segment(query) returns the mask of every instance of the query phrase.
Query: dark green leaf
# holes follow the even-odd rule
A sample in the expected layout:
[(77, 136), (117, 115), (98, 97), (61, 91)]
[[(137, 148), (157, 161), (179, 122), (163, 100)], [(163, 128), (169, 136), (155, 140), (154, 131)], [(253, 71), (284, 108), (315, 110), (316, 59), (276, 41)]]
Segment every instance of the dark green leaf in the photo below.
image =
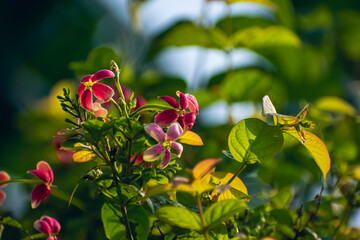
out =
[(135, 229), (136, 235), (136, 239), (141, 240), (146, 240), (148, 236), (150, 228), (149, 224), (149, 220), (147, 214), (145, 210), (142, 206), (138, 205), (132, 205), (128, 206), (127, 210), (129, 221), (136, 225)]

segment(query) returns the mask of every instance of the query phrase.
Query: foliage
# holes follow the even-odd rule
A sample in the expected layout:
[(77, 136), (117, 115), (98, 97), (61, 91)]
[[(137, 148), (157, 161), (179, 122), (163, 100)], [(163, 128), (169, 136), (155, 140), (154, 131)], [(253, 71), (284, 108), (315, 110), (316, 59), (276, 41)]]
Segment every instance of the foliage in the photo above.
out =
[[(359, 239), (360, 231), (354, 224), (352, 218), (360, 205), (358, 149), (359, 145), (356, 92), (358, 87), (355, 82), (344, 78), (356, 78), (358, 73), (355, 69), (359, 61), (358, 37), (359, 13), (354, 10), (334, 10), (326, 6), (313, 7), (311, 11), (302, 11), (306, 5), (283, 0), (204, 1), (203, 14), (197, 21), (184, 19), (170, 25), (146, 41), (146, 45), (134, 64), (125, 50), (120, 55), (111, 47), (102, 47), (92, 50), (85, 62), (77, 61), (69, 64), (75, 75), (84, 77), (78, 92), (68, 84), (53, 88), (67, 117), (54, 111), (46, 116), (45, 110), (37, 110), (38, 117), (46, 122), (34, 123), (34, 129), (41, 129), (64, 118), (67, 125), (56, 123), (63, 128), (54, 136), (57, 141), (56, 155), (63, 164), (66, 156), (71, 158), (70, 165), (54, 167), (55, 177), (50, 197), (38, 207), (44, 214), (48, 211), (56, 215), (63, 226), (58, 238), (75, 239), (282, 239)], [(201, 75), (201, 70), (208, 60), (200, 54), (196, 61), (194, 82), (190, 84), (179, 76), (168, 76), (154, 67), (166, 51), (194, 49), (223, 56), (226, 63), (214, 73)], [(37, 210), (24, 217), (24, 223), (8, 216), (0, 218), (0, 235), (11, 236), (11, 231), (26, 238), (45, 238), (44, 233), (30, 235), (30, 223), (38, 216)], [(216, 118), (207, 113), (220, 101), (224, 103), (226, 120), (223, 125), (206, 126), (204, 119), (214, 123)], [(228, 11), (214, 22), (208, 22), (207, 9), (220, 4)], [(148, 1), (134, 1), (131, 6), (134, 28), (137, 22), (136, 18)], [(239, 51), (256, 60), (244, 67), (235, 60)], [(235, 9), (247, 9), (248, 5), (261, 10), (256, 14), (236, 13)], [(238, 106), (244, 106), (244, 113), (251, 106), (254, 110), (237, 118)], [(7, 181), (38, 184), (37, 180), (15, 179)], [(55, 109), (53, 100), (48, 100), (45, 108)], [(195, 111), (194, 99), (201, 107)], [(186, 90), (192, 91), (192, 95), (181, 93)], [(67, 204), (72, 207), (62, 213)], [(147, 103), (141, 102), (141, 96), (146, 98)], [(100, 77), (104, 70), (108, 75)], [(90, 81), (86, 76), (92, 73)]]

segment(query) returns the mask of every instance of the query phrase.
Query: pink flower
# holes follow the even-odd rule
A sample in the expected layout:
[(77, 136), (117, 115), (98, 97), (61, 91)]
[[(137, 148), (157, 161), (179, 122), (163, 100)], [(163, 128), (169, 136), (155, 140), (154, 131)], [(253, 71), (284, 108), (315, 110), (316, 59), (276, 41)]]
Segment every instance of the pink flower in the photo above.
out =
[(150, 136), (156, 140), (159, 144), (153, 146), (144, 151), (143, 160), (149, 162), (155, 161), (157, 159), (162, 155), (163, 155), (162, 159), (160, 163), (160, 168), (165, 168), (169, 163), (171, 159), (171, 154), (170, 149), (172, 148), (177, 151), (177, 156), (180, 157), (182, 153), (183, 149), (182, 144), (175, 142), (182, 134), (183, 130), (177, 122), (171, 124), (168, 130), (166, 135), (160, 126), (156, 124), (149, 124), (145, 126), (145, 130)]
[[(10, 177), (7, 172), (4, 171), (0, 171), (0, 183), (2, 182), (9, 181), (10, 179)], [(5, 191), (4, 193), (1, 189), (0, 191), (0, 206), (2, 205), (6, 197)], [(6, 187), (8, 185), (6, 184), (0, 184), (0, 188)]]
[[(183, 129), (187, 127), (190, 131), (193, 126), (197, 116), (199, 112), (199, 106), (196, 99), (193, 95), (188, 94), (184, 94), (178, 90), (176, 93), (179, 98), (179, 102), (172, 97), (168, 96), (158, 97), (163, 100), (174, 108), (172, 109), (168, 109), (161, 112), (155, 116), (155, 123), (159, 125), (159, 126), (163, 128), (172, 122), (177, 121)], [(189, 109), (190, 112), (186, 112), (186, 109)]]
[(33, 170), (26, 172), (32, 174), (36, 177), (44, 182), (35, 186), (31, 194), (31, 204), (32, 208), (36, 208), (43, 200), (47, 198), (51, 191), (51, 187), (53, 182), (53, 172), (51, 168), (48, 163), (44, 161), (37, 162), (37, 166), (36, 170)]
[[(113, 72), (108, 70), (100, 70), (94, 74), (85, 76), (81, 81), (81, 84), (78, 89), (79, 99), (82, 107), (87, 111), (94, 112), (96, 116), (100, 116), (103, 117), (107, 115), (107, 110), (101, 107), (101, 104), (109, 101), (114, 95), (113, 89), (106, 85), (96, 82), (98, 81), (107, 78), (115, 76)], [(94, 104), (93, 99), (93, 93), (97, 99)]]
[(61, 227), (59, 223), (56, 219), (46, 216), (43, 216), (39, 219), (41, 220), (36, 220), (33, 225), (35, 229), (47, 235), (48, 236), (47, 240), (57, 240), (57, 237), (54, 235), (57, 234), (61, 229)]

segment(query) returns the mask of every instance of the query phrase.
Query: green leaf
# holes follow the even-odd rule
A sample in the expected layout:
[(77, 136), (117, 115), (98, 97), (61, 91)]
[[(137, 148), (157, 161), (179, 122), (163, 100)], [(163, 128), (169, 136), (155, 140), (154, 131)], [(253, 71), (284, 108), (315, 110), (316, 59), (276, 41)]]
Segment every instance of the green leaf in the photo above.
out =
[(105, 203), (102, 207), (101, 212), (101, 216), (105, 232), (107, 239), (114, 240), (119, 240), (123, 239), (126, 240), (126, 232), (125, 227), (122, 223), (121, 221), (121, 217), (122, 215), (120, 211), (110, 204), (109, 203)]
[(226, 199), (228, 200), (223, 200), (213, 204), (204, 212), (204, 224), (210, 228), (212, 228), (219, 224), (223, 221), (236, 214), (241, 212), (242, 211), (246, 208), (246, 204), (242, 201), (234, 199)]
[(159, 219), (163, 221), (172, 225), (175, 225), (179, 227), (188, 229), (200, 231), (201, 229), (201, 224), (200, 217), (195, 213), (183, 207), (175, 206), (165, 206), (158, 209), (155, 214)]
[(104, 69), (108, 69), (111, 60), (115, 60), (119, 59), (119, 57), (113, 49), (108, 47), (101, 47), (95, 49), (91, 51), (87, 58), (86, 62), (71, 62), (69, 67), (73, 71), (78, 74), (83, 76), (88, 74), (92, 74), (99, 70)]
[(255, 26), (236, 32), (232, 37), (232, 42), (235, 47), (244, 47), (252, 49), (257, 49), (277, 47), (291, 47), (300, 48), (301, 42), (297, 35), (287, 28), (280, 26), (270, 26), (263, 28), (256, 26)]
[(89, 138), (95, 141), (96, 143), (102, 140), (108, 133), (113, 126), (115, 122), (113, 121), (105, 122), (98, 120), (94, 119), (96, 120), (88, 120), (82, 124), (87, 133), (88, 138)]
[(294, 238), (296, 234), (292, 226), (290, 226), (283, 224), (277, 224), (276, 226), (276, 230), (284, 234), (291, 239), (295, 239)]
[(355, 116), (356, 114), (356, 109), (351, 105), (347, 102), (340, 98), (331, 96), (327, 96), (329, 97), (323, 97), (319, 99), (314, 103), (314, 107), (322, 111), (329, 112), (344, 114), (351, 116)]
[(229, 149), (231, 153), (236, 160), (240, 162), (246, 161), (250, 163), (254, 163), (257, 161), (262, 162), (270, 159), (274, 157), (280, 150), (283, 144), (283, 137), (282, 132), (280, 128), (275, 126), (270, 126), (264, 122), (258, 119), (252, 118), (248, 118), (240, 121), (231, 131), (229, 135), (228, 141)]
[(256, 100), (261, 98), (266, 92), (270, 90), (274, 90), (273, 85), (276, 80), (272, 75), (261, 70), (257, 69), (241, 69), (227, 74), (221, 83), (221, 96), (229, 102), (247, 101), (250, 100)]
[(153, 44), (150, 48), (151, 50), (148, 54), (148, 58), (150, 59), (160, 52), (163, 49), (167, 47), (172, 47), (195, 46), (199, 46), (207, 48), (222, 48), (226, 47), (227, 43), (227, 39), (223, 32), (217, 28), (209, 29), (205, 29), (198, 26), (191, 22), (186, 21), (178, 23), (165, 32), (158, 36), (153, 42)]
[[(327, 149), (325, 145), (322, 141), (322, 140), (312, 133), (308, 131), (305, 131), (306, 141), (306, 142), (302, 144), (308, 151), (310, 155), (311, 155), (322, 172), (324, 180), (325, 180), (327, 174), (330, 169), (331, 164), (331, 160)], [(290, 128), (292, 129), (284, 129), (283, 132), (295, 138), (299, 141), (302, 142), (302, 141), (297, 132), (294, 128)]]
[(150, 225), (149, 220), (147, 214), (145, 210), (142, 206), (138, 205), (129, 205), (127, 209), (128, 217), (130, 221), (131, 222), (135, 224), (136, 224), (135, 230), (136, 234), (136, 239), (141, 240), (146, 240), (148, 236), (150, 228), (149, 223)]
[(6, 217), (5, 217), (0, 220), (0, 224), (8, 225), (13, 227), (21, 229), (22, 227), (22, 225), (16, 220), (8, 216)]

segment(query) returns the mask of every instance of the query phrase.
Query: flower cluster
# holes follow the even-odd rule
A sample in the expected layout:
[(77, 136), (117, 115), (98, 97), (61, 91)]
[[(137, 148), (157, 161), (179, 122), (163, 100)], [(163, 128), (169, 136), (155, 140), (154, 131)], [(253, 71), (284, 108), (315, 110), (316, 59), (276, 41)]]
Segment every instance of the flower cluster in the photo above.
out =
[(47, 240), (57, 240), (57, 237), (54, 235), (60, 232), (61, 227), (58, 221), (55, 219), (51, 217), (47, 216), (43, 216), (39, 219), (41, 220), (36, 220), (34, 223), (34, 228), (40, 232), (41, 232), (47, 235), (48, 236)]

